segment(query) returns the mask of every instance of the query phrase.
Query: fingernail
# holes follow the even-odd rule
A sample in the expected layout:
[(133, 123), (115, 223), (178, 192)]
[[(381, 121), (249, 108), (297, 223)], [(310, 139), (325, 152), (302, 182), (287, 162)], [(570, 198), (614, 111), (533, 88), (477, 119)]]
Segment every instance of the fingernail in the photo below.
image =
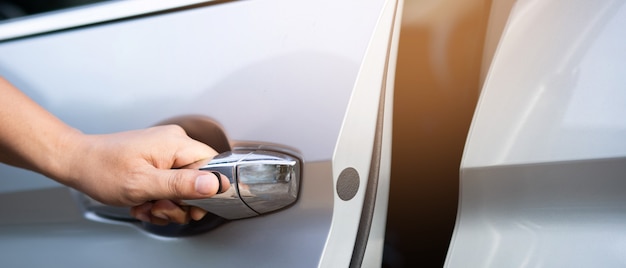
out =
[(168, 216), (160, 212), (155, 212), (157, 213), (152, 213), (153, 216), (164, 220), (170, 221), (170, 220)]
[(213, 185), (218, 182), (215, 180), (215, 176), (213, 175), (205, 174), (207, 175), (202, 175), (197, 177), (195, 183), (195, 190), (199, 193), (203, 195), (207, 195), (215, 193), (212, 189), (216, 188), (217, 185)]

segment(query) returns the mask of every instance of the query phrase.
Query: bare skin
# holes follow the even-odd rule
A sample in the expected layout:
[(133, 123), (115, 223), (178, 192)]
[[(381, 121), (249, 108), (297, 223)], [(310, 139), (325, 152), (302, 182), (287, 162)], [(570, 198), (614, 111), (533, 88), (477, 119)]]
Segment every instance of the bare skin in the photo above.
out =
[[(76, 189), (105, 204), (131, 207), (131, 214), (139, 220), (161, 225), (172, 222), (182, 224), (188, 223), (190, 219), (199, 220), (207, 213), (203, 209), (182, 204), (179, 200), (188, 199), (209, 198), (217, 193), (219, 186), (217, 177), (210, 172), (183, 168), (189, 165), (202, 161), (208, 161), (217, 154), (211, 147), (189, 138), (181, 127), (174, 125), (159, 126), (145, 129), (101, 135), (87, 135), (69, 126), (41, 107), (4, 79), (0, 78), (0, 152), (0, 162), (41, 173), (63, 184)], [(221, 176), (220, 180), (223, 191), (229, 188), (228, 178)]]

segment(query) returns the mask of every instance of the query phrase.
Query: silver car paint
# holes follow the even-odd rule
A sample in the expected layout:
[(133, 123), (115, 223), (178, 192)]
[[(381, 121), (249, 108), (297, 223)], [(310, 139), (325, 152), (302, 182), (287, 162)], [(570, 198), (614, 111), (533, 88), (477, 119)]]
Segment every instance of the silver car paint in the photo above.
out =
[[(334, 183), (343, 168), (354, 167), (359, 171), (362, 186), (367, 185), (375, 132), (380, 131), (382, 146), (377, 200), (382, 202), (373, 209), (374, 222), (368, 236), (374, 240), (373, 246), (367, 245), (363, 266), (378, 266), (381, 259), (389, 178), (391, 110), (395, 56), (399, 27), (401, 1), (347, 1), (343, 2), (246, 1), (221, 3), (7, 41), (0, 44), (0, 73), (38, 102), (68, 123), (87, 133), (103, 133), (147, 127), (168, 118), (189, 114), (207, 115), (219, 122), (232, 142), (252, 142), (278, 144), (297, 151), (304, 162), (300, 199), (293, 207), (270, 215), (230, 222), (206, 234), (182, 238), (166, 238), (150, 234), (133, 224), (111, 221), (83, 213), (69, 197), (67, 190), (36, 174), (4, 166), (0, 167), (3, 183), (0, 189), (0, 209), (6, 216), (0, 217), (0, 252), (3, 265), (28, 267), (53, 264), (65, 267), (185, 266), (324, 267), (347, 266), (353, 256), (354, 242), (366, 190), (361, 188), (354, 199), (338, 204)], [(384, 104), (390, 106), (380, 107), (381, 89), (386, 89)], [(350, 209), (349, 213), (336, 214), (337, 209)], [(381, 110), (385, 120), (376, 121)]]

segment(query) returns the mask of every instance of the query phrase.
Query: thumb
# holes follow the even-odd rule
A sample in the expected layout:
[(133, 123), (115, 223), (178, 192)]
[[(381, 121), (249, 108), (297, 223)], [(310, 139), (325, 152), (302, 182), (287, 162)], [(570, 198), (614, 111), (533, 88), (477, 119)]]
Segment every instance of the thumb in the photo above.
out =
[(225, 191), (230, 187), (230, 183), (227, 177), (216, 172), (203, 171), (192, 169), (173, 169), (171, 170), (157, 170), (158, 174), (155, 176), (157, 183), (150, 187), (146, 188), (149, 196), (148, 200), (157, 200), (168, 199), (172, 200), (208, 198), (214, 195)]

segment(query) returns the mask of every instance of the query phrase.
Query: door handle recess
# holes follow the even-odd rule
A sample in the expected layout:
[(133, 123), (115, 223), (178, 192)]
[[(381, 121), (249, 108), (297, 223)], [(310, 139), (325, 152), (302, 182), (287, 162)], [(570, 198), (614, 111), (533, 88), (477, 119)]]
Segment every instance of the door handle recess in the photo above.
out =
[[(230, 188), (224, 192), (205, 199), (182, 200), (187, 204), (199, 207), (222, 218), (231, 220), (251, 217), (277, 210), (288, 206), (296, 201), (298, 196), (300, 180), (300, 160), (292, 155), (269, 149), (235, 149), (220, 154), (215, 157), (207, 164), (199, 169), (210, 171), (216, 171), (228, 177), (230, 184)], [(134, 220), (128, 208), (110, 206), (101, 203), (79, 192), (79, 198), (85, 210), (107, 218), (122, 220)]]

